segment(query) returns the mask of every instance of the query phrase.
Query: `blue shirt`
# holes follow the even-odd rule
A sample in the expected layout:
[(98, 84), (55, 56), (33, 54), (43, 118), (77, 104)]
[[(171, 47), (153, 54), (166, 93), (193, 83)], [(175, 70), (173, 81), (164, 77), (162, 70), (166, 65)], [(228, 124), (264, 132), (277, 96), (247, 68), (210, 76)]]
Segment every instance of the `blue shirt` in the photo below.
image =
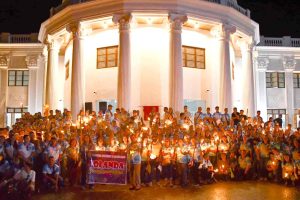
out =
[(49, 164), (45, 164), (43, 167), (43, 174), (50, 175), (59, 175), (60, 173), (60, 169), (58, 165), (54, 164), (54, 166), (52, 167), (49, 166)]

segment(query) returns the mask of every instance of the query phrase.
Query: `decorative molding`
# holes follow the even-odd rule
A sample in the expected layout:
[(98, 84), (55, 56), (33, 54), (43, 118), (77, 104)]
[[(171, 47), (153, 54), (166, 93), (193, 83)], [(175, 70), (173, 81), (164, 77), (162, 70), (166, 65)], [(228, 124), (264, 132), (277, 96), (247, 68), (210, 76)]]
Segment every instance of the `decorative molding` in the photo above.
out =
[(255, 60), (257, 67), (258, 70), (267, 70), (268, 66), (270, 62), (268, 57), (257, 57)]
[(229, 42), (230, 40), (230, 36), (237, 31), (236, 27), (231, 25), (227, 23), (223, 23), (225, 24), (222, 24), (211, 29), (211, 35), (220, 40), (225, 40)]
[(171, 31), (177, 31), (181, 32), (182, 28), (182, 26), (186, 21), (187, 23), (188, 19), (187, 15), (174, 13), (169, 13), (168, 19), (170, 23), (170, 27)]
[(297, 63), (294, 57), (295, 56), (283, 56), (283, 65), (285, 70), (287, 71), (291, 71), (295, 70), (296, 63)]
[(124, 14), (114, 14), (112, 20), (114, 23), (119, 25), (119, 30), (122, 31), (126, 31), (130, 30), (130, 24), (132, 20), (132, 16), (131, 13), (126, 13)]
[(37, 63), (38, 57), (36, 56), (27, 56), (25, 60), (26, 62), (26, 64), (28, 68), (37, 67)]
[(10, 59), (8, 55), (0, 55), (0, 67), (3, 68), (8, 68), (9, 63)]

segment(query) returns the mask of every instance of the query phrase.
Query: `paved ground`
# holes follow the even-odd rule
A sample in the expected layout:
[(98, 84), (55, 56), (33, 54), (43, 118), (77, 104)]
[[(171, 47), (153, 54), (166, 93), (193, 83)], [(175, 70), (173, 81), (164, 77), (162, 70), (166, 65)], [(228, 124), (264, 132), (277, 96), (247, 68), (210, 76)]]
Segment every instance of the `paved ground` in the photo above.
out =
[(218, 200), (287, 200), (300, 200), (300, 189), (298, 188), (289, 187), (265, 182), (227, 182), (225, 183), (219, 183), (198, 187), (198, 188), (191, 186), (187, 188), (183, 189), (179, 187), (175, 188), (161, 188), (157, 186), (149, 188), (143, 188), (139, 191), (129, 191), (127, 186), (110, 186), (100, 185), (96, 186), (94, 190), (88, 190), (84, 191), (79, 188), (66, 189), (62, 192), (55, 194), (34, 195), (34, 199), (39, 200), (86, 200), (90, 199), (95, 200), (101, 199), (108, 200), (110, 199), (115, 200), (169, 200)]

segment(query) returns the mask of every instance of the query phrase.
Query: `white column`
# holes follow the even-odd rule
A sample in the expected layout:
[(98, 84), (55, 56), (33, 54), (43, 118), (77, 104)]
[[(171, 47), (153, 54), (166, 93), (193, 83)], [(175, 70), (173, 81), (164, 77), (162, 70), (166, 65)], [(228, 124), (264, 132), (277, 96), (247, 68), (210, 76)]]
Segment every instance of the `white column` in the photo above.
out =
[(57, 87), (56, 79), (58, 68), (59, 48), (58, 42), (56, 40), (48, 38), (47, 42), (48, 46), (48, 57), (47, 72), (46, 91), (46, 99), (45, 103), (48, 105), (51, 110), (54, 110), (58, 108), (58, 102), (56, 93), (57, 91), (58, 85)]
[(84, 110), (85, 102), (85, 74), (83, 58), (84, 58), (84, 30), (82, 26), (81, 28), (81, 25), (77, 23), (78, 24), (73, 24), (69, 25), (68, 30), (72, 33), (73, 37), (73, 46), (72, 63), (71, 96), (71, 107), (72, 117), (74, 121), (76, 120), (78, 113), (79, 115), (80, 110)]
[(119, 108), (123, 108), (127, 110), (131, 110), (131, 51), (130, 30), (131, 14), (117, 14), (113, 16), (113, 22), (119, 25), (119, 55), (118, 78), (118, 84), (117, 99), (117, 103)]
[(169, 15), (170, 29), (170, 73), (169, 78), (170, 76), (170, 81), (169, 85), (170, 91), (169, 97), (170, 103), (170, 107), (172, 107), (173, 108), (175, 112), (181, 112), (183, 109), (183, 77), (182, 50), (182, 26), (187, 20), (188, 19), (186, 15), (172, 14)]
[(40, 56), (39, 54), (38, 61), (37, 78), (36, 83), (37, 81), (37, 85), (36, 102), (36, 112), (43, 112), (44, 98), (44, 92), (45, 72), (45, 63), (47, 62), (46, 58), (42, 53)]
[(252, 42), (243, 41), (241, 47), (242, 56), (243, 70), (243, 82), (244, 80), (243, 87), (243, 106), (245, 111), (248, 111), (248, 116), (253, 117), (256, 115), (255, 96), (255, 91), (254, 82), (255, 84), (254, 77), (254, 69), (253, 65), (252, 56), (253, 47)]
[(38, 71), (37, 64), (37, 57), (35, 56), (27, 56), (26, 59), (27, 66), (29, 70), (29, 75), (28, 94), (28, 111), (32, 114), (36, 112), (36, 108), (37, 90), (37, 69)]
[(283, 64), (285, 71), (285, 82), (286, 98), (287, 106), (286, 104), (287, 113), (286, 111), (287, 116), (286, 121), (286, 125), (288, 124), (292, 124), (294, 127), (294, 96), (293, 77), (293, 72), (295, 69), (296, 61), (293, 56), (285, 56), (283, 59)]
[(9, 57), (7, 56), (0, 56), (0, 128), (2, 128), (6, 127), (6, 107), (7, 99), (8, 81), (8, 71)]
[(265, 122), (266, 120), (267, 122), (267, 96), (266, 77), (266, 71), (269, 63), (269, 59), (266, 57), (257, 57), (255, 62), (256, 66), (257, 73), (257, 77), (256, 81), (257, 85), (256, 90), (257, 88), (257, 110), (260, 110), (261, 112), (261, 116)]
[(221, 110), (224, 110), (224, 108), (228, 108), (231, 112), (233, 106), (232, 105), (233, 100), (232, 91), (232, 85), (231, 81), (232, 77), (231, 72), (230, 51), (230, 41), (231, 37), (230, 37), (235, 31), (236, 33), (236, 28), (227, 24), (222, 24), (224, 25), (221, 25), (216, 33), (216, 36), (218, 36), (219, 46), (219, 51), (217, 57), (219, 60), (220, 80), (219, 94), (220, 98), (220, 105)]

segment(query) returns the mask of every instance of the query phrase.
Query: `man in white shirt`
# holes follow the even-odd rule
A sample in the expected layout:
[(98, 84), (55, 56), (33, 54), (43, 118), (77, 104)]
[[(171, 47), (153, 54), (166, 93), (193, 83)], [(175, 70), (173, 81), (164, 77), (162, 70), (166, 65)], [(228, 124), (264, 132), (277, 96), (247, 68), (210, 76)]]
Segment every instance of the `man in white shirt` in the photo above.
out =
[(11, 182), (13, 182), (16, 184), (17, 188), (17, 192), (18, 196), (16, 199), (29, 199), (34, 191), (35, 189), (35, 183), (36, 173), (33, 169), (32, 171), (32, 164), (28, 162), (24, 162), (24, 166), (21, 170), (17, 171), (13, 177), (13, 178), (6, 180), (5, 180), (0, 184), (0, 188)]
[(31, 162), (33, 162), (33, 158), (35, 153), (35, 146), (34, 144), (30, 142), (30, 138), (29, 135), (25, 135), (24, 138), (24, 142), (20, 144), (18, 148), (18, 152), (21, 157), (24, 161)]

